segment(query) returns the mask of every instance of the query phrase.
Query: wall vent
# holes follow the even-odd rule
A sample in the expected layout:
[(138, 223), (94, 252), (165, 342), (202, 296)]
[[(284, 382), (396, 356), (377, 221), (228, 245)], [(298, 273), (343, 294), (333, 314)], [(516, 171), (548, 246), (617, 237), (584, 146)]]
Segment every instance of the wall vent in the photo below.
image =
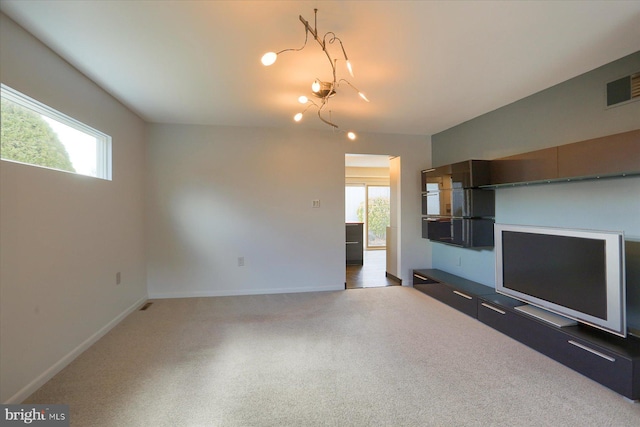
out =
[(637, 73), (631, 76), (631, 97), (632, 99), (636, 98), (640, 98), (640, 73)]
[(608, 107), (631, 101), (640, 100), (640, 72), (633, 74), (608, 83), (606, 89), (606, 106)]
[(145, 311), (153, 304), (152, 302), (148, 302), (144, 304), (140, 309), (140, 311)]

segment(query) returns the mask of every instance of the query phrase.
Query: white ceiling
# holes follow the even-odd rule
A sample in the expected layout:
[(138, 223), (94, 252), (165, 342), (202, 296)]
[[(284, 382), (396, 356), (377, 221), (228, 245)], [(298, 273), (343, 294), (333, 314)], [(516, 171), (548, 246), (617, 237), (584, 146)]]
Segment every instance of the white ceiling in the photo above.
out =
[[(365, 103), (345, 84), (331, 101), (332, 119), (342, 128), (365, 132), (431, 135), (640, 50), (640, 1), (133, 1), (1, 0), (1, 9), (52, 49), (149, 122), (330, 129), (310, 113), (297, 125), (291, 117), (301, 109), (296, 97), (306, 92), (315, 77), (330, 81), (330, 64), (312, 39), (303, 51), (283, 53), (272, 67), (262, 67), (260, 58), (265, 51), (301, 47), (304, 40), (304, 27), (297, 16), (301, 15), (314, 26), (314, 8), (318, 8), (317, 28), (320, 35), (332, 30), (341, 39), (354, 67), (355, 77), (348, 79), (372, 100)], [(338, 78), (349, 77), (339, 60)], [(330, 45), (331, 55), (340, 58), (338, 46)]]

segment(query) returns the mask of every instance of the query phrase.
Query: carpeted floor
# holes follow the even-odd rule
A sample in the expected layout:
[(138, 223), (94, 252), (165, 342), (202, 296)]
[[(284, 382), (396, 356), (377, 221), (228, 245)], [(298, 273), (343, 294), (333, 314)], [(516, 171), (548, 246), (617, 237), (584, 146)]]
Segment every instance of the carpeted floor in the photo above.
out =
[(72, 426), (493, 426), (640, 426), (640, 406), (575, 372), (411, 288), (397, 286), (319, 293), (157, 300), (145, 311), (136, 311), (29, 398), (25, 403), (69, 403)]

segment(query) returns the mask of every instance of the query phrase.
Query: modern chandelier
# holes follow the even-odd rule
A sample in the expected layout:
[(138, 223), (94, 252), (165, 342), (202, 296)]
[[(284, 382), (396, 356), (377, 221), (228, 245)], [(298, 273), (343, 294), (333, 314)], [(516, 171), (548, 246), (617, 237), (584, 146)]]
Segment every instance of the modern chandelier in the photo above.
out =
[[(358, 94), (364, 101), (369, 102), (368, 98), (352, 84), (346, 79), (337, 79), (336, 67), (337, 59), (333, 59), (327, 47), (333, 44), (337, 41), (340, 45), (341, 51), (345, 61), (347, 69), (352, 78), (354, 76), (352, 66), (348, 58), (341, 39), (336, 36), (336, 34), (330, 31), (324, 34), (322, 38), (318, 35), (317, 26), (317, 13), (318, 9), (314, 9), (314, 28), (299, 14), (299, 18), (305, 28), (305, 40), (303, 46), (297, 49), (293, 48), (282, 50), (278, 52), (269, 52), (263, 55), (261, 60), (263, 65), (268, 66), (272, 65), (276, 60), (279, 54), (289, 51), (299, 51), (305, 48), (308, 40), (309, 32), (320, 46), (325, 54), (330, 64), (332, 72), (332, 81), (324, 81), (316, 77), (311, 86), (312, 95), (318, 99), (317, 103), (303, 95), (298, 98), (298, 101), (305, 106), (302, 112), (298, 112), (294, 117), (294, 121), (298, 122), (302, 120), (304, 114), (312, 107), (317, 108), (317, 114), (321, 121), (337, 130), (339, 129), (338, 125), (333, 122), (331, 116), (331, 110), (328, 109), (329, 99), (336, 95), (338, 89), (341, 83), (345, 83), (358, 93)], [(349, 139), (354, 140), (357, 135), (352, 131), (348, 131), (347, 135)]]

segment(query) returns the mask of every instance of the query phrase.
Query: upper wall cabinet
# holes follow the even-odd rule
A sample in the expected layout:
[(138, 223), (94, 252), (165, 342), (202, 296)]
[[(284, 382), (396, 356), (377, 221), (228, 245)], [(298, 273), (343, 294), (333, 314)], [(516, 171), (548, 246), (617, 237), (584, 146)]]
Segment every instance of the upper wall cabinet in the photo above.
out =
[(616, 177), (640, 175), (640, 129), (623, 133), (535, 151), (493, 160), (469, 160), (422, 171), (422, 237), (438, 242), (463, 247), (477, 248), (493, 246), (493, 228), (495, 212), (494, 192), (490, 189), (502, 186)]
[(492, 186), (548, 182), (623, 176), (640, 174), (640, 129), (632, 131), (613, 135), (559, 146), (498, 159), (491, 161), (490, 173)]
[(433, 241), (464, 247), (480, 247), (493, 246), (493, 219), (495, 212), (494, 191), (478, 188), (490, 184), (490, 162), (481, 160), (470, 160), (423, 171), (422, 172), (422, 236)]

